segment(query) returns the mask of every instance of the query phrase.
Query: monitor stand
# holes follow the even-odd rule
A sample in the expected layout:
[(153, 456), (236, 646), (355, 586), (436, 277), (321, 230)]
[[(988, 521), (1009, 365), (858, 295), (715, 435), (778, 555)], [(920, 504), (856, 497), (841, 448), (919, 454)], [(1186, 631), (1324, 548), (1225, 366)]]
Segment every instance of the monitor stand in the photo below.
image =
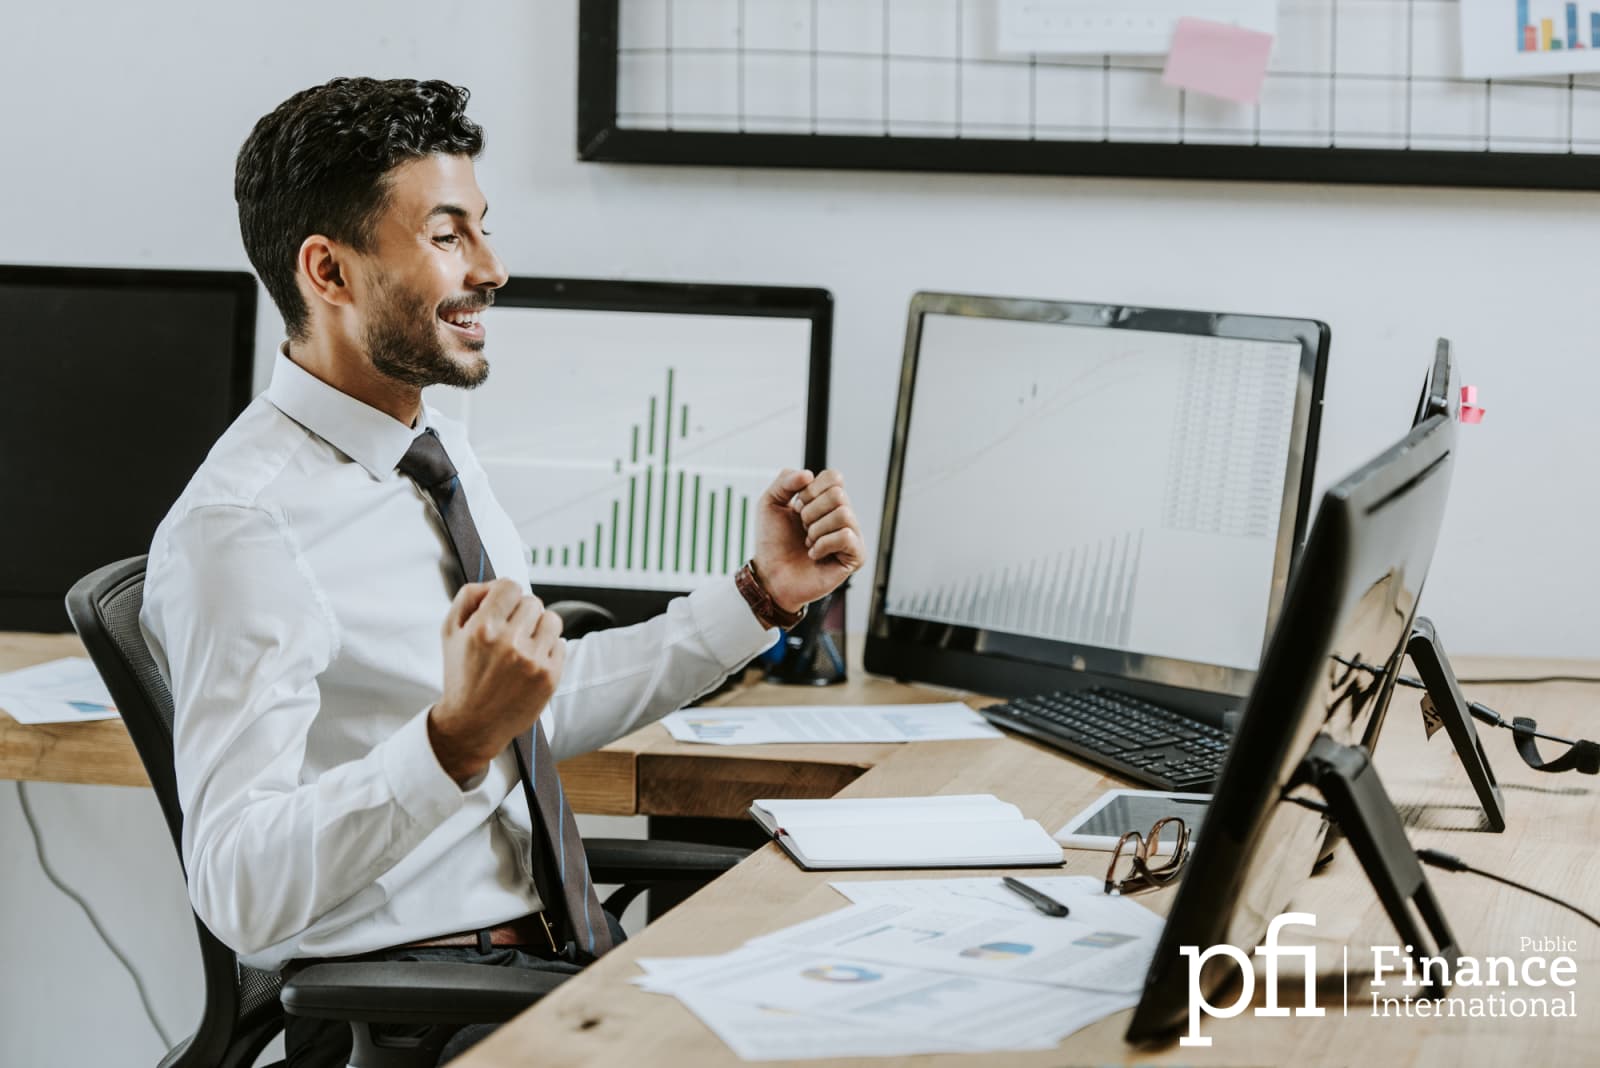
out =
[[(1398, 815), (1363, 747), (1342, 745), (1324, 734), (1318, 735), (1303, 761), (1295, 781), (1308, 783), (1320, 793), (1326, 803), (1326, 815), (1348, 840), (1400, 938), (1400, 948), (1416, 962), (1418, 974), (1428, 974), (1421, 967), (1422, 957), (1442, 957), (1449, 961), (1451, 975), (1461, 954)], [(1425, 989), (1428, 997), (1440, 998), (1449, 990), (1449, 984), (1434, 983)]]
[(1407, 647), (1407, 652), (1426, 688), (1421, 704), (1430, 737), (1442, 722), (1468, 775), (1492, 832), (1503, 832), (1506, 826), (1503, 795), (1489, 763), (1470, 713), (1470, 706), (1462, 694), (1431, 620), (1417, 616)]

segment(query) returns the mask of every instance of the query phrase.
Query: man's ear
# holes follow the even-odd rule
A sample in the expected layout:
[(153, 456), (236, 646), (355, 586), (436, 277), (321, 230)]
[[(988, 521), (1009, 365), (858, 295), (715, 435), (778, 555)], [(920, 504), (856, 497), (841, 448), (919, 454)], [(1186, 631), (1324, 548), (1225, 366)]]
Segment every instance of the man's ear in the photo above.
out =
[(333, 240), (317, 233), (305, 238), (297, 252), (297, 276), (303, 286), (308, 289), (308, 298), (314, 298), (335, 306), (349, 305), (352, 301), (351, 289), (346, 275), (350, 257), (349, 250)]

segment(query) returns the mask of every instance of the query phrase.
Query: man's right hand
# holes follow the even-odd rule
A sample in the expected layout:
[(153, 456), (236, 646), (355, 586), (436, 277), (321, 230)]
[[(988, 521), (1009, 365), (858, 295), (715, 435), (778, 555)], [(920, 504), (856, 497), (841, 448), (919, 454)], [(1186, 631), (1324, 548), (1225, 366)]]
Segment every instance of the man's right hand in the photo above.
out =
[(460, 785), (477, 775), (517, 736), (532, 727), (546, 707), (559, 682), (566, 658), (561, 619), (511, 579), (501, 578), (488, 583), (464, 584), (454, 599), (442, 628), (444, 694), (428, 715), (429, 738), (441, 767)]

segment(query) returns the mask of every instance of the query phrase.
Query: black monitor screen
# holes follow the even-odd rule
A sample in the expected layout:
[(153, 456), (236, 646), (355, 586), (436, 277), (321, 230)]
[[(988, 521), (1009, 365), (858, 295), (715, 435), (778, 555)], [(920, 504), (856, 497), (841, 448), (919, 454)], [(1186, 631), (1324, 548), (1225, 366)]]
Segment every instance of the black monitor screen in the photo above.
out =
[(55, 631), (70, 629), (62, 599), (76, 580), (100, 565), (147, 551), (156, 527), (216, 440), (249, 400), (256, 292), (255, 280), (245, 273), (0, 266), (0, 485), (6, 520), (0, 524), (0, 630)]

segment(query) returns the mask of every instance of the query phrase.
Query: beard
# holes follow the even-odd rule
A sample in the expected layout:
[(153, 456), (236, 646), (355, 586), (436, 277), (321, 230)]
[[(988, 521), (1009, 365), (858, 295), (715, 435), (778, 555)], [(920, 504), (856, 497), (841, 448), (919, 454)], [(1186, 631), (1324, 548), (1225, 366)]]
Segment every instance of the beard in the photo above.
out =
[[(384, 375), (408, 386), (419, 388), (440, 385), (469, 389), (482, 385), (489, 373), (489, 363), (482, 355), (483, 341), (465, 341), (464, 346), (477, 358), (465, 363), (451, 356), (443, 344), (438, 309), (418, 295), (380, 279), (377, 288), (377, 309), (364, 330), (363, 343), (375, 368)], [(486, 307), (493, 302), (492, 293), (487, 293), (480, 305)]]

